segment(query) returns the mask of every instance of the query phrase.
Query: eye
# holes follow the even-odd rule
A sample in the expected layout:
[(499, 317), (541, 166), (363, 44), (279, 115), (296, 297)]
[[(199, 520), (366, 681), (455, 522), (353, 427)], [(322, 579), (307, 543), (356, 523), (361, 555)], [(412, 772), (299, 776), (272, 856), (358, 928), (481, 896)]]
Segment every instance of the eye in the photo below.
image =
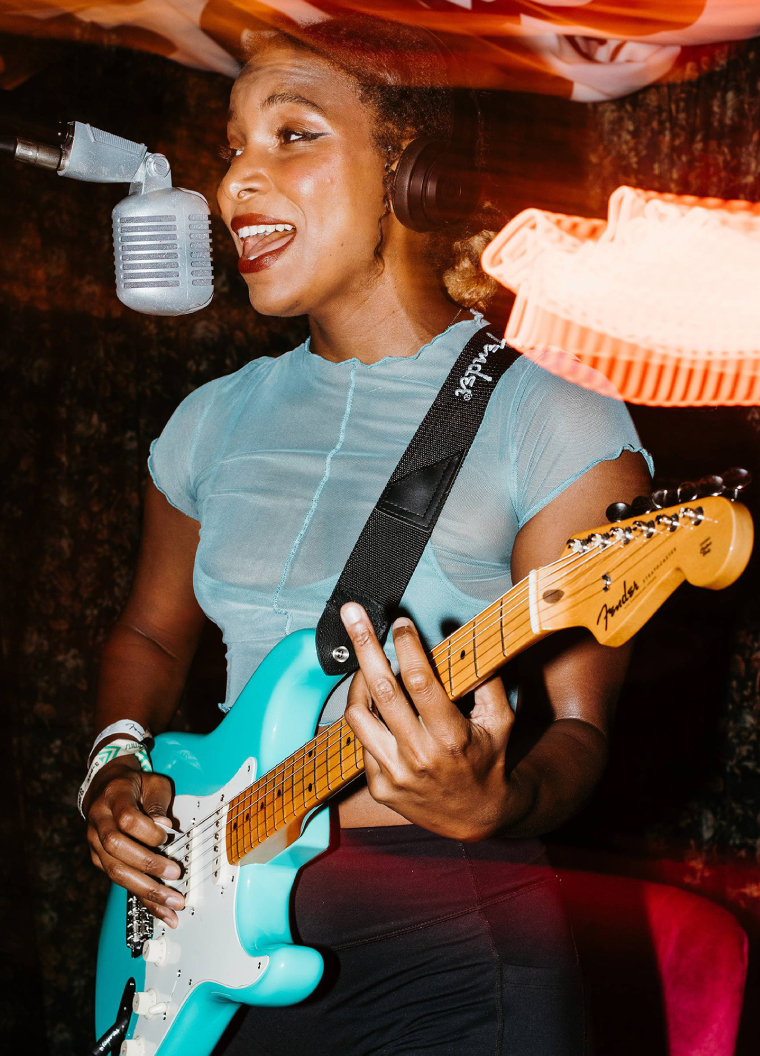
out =
[(319, 133), (302, 129), (298, 130), (290, 127), (284, 126), (277, 131), (277, 138), (283, 143), (287, 145), (299, 142), (309, 142), (320, 138), (323, 133)]
[(222, 145), (219, 149), (220, 156), (226, 161), (230, 162), (235, 158), (239, 156), (243, 153), (242, 149), (232, 148), (227, 145)]

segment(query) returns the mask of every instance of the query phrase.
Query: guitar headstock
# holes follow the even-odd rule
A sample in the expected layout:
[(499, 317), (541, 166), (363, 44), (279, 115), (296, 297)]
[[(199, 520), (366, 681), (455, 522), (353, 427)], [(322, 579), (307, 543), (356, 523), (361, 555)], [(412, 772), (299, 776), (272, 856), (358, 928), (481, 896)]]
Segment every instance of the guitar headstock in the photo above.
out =
[(574, 626), (586, 626), (601, 643), (615, 646), (627, 642), (684, 579), (696, 586), (718, 590), (734, 582), (747, 565), (753, 548), (753, 520), (745, 506), (713, 494), (658, 507), (654, 502), (648, 512), (641, 509), (646, 499), (639, 503), (640, 512), (570, 539), (560, 560), (534, 573), (534, 617), (543, 632)]

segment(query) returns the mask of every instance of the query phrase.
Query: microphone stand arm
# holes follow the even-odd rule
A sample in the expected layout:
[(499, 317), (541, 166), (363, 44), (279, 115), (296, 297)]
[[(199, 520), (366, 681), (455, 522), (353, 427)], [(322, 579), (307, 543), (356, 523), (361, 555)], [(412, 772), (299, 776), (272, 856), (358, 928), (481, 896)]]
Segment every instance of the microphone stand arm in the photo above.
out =
[(143, 194), (172, 187), (170, 163), (163, 154), (148, 153), (146, 145), (131, 141), (78, 121), (72, 121), (59, 132), (60, 145), (19, 136), (11, 139), (3, 137), (0, 141), (0, 153), (9, 154), (22, 163), (55, 171), (61, 176), (87, 182), (108, 183), (129, 183), (129, 195)]

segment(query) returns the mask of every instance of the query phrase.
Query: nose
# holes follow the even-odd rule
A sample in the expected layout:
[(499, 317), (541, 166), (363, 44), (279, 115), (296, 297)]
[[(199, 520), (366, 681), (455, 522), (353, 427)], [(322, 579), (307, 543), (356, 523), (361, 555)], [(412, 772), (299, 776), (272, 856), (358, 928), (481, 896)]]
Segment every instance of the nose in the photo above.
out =
[(233, 159), (227, 172), (220, 183), (218, 195), (233, 204), (237, 204), (270, 190), (272, 186), (271, 180), (259, 158), (255, 156), (253, 151), (249, 148)]

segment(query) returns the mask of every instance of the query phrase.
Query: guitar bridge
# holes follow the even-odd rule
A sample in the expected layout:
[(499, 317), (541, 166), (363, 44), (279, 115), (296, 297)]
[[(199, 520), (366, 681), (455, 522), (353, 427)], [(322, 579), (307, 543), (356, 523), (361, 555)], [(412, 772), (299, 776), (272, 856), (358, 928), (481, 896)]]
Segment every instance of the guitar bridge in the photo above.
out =
[(126, 945), (130, 950), (133, 958), (139, 957), (142, 953), (143, 945), (146, 940), (152, 938), (154, 925), (153, 916), (139, 901), (136, 895), (128, 893), (127, 898), (126, 925)]

